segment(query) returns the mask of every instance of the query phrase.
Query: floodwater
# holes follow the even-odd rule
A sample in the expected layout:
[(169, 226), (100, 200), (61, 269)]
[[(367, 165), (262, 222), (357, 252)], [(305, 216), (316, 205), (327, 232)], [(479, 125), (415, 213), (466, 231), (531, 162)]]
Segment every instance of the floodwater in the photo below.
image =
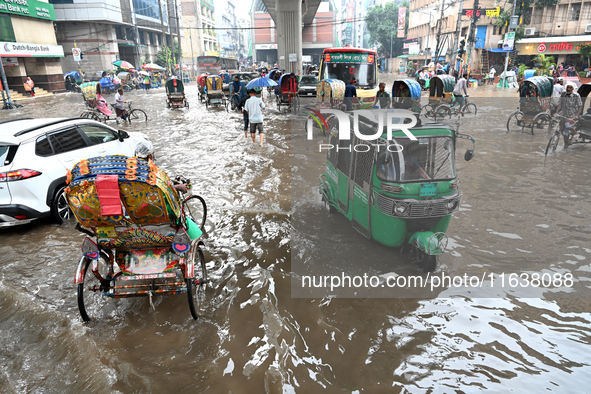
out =
[[(128, 130), (145, 132), (156, 146), (158, 164), (171, 175), (182, 174), (192, 179), (195, 192), (206, 198), (208, 209), (206, 261), (211, 281), (200, 305), (201, 320), (192, 320), (185, 295), (154, 298), (154, 310), (145, 298), (112, 300), (116, 307), (108, 317), (84, 325), (79, 317), (73, 280), (83, 237), (70, 222), (60, 226), (46, 222), (0, 231), (0, 393), (262, 393), (352, 393), (546, 392), (583, 392), (591, 380), (591, 273), (590, 170), (591, 146), (576, 146), (544, 158), (547, 135), (505, 130), (506, 119), (518, 104), (513, 91), (498, 92), (496, 87), (481, 86), (470, 93), (479, 110), (477, 118), (463, 118), (460, 130), (477, 138), (476, 156), (469, 163), (462, 160), (467, 143), (461, 144), (456, 164), (463, 191), (462, 205), (448, 228), (449, 246), (435, 274), (473, 275), (513, 273), (574, 275), (572, 288), (537, 289), (527, 298), (507, 287), (487, 286), (468, 295), (453, 286), (440, 289), (430, 298), (389, 297), (384, 293), (359, 292), (364, 298), (322, 295), (311, 298), (291, 295), (301, 270), (328, 274), (426, 276), (404, 254), (364, 239), (342, 216), (329, 214), (318, 193), (318, 175), (324, 172), (324, 153), (317, 152), (320, 138), (307, 142), (300, 118), (270, 110), (265, 113), (266, 146), (255, 145), (241, 132), (241, 114), (199, 105), (195, 85), (188, 87), (189, 110), (167, 110), (163, 89), (125, 94), (150, 117), (147, 125), (120, 126)], [(0, 118), (76, 116), (83, 110), (80, 94), (67, 94), (27, 102), (24, 108), (0, 113)], [(306, 258), (304, 267), (292, 267), (292, 255)]]

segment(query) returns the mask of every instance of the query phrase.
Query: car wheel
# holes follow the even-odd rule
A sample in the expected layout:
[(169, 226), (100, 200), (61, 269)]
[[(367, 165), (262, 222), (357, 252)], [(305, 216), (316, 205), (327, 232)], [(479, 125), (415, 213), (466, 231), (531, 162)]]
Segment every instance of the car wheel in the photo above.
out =
[(52, 219), (59, 224), (69, 219), (71, 215), (71, 213), (66, 197), (65, 190), (65, 186), (62, 186), (55, 195), (52, 201), (51, 212)]

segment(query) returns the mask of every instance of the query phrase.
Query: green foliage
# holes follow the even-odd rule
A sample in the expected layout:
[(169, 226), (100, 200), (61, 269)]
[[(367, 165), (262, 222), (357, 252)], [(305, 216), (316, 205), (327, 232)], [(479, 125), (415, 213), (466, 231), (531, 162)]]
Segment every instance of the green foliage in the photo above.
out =
[(176, 58), (172, 59), (172, 52), (170, 48), (164, 45), (161, 50), (156, 55), (157, 59), (156, 59), (155, 63), (162, 67), (167, 68), (172, 65), (180, 63), (179, 61), (182, 57), (182, 52), (180, 47), (177, 41), (175, 39), (174, 44), (175, 53), (175, 57)]
[(539, 54), (541, 55), (536, 56), (533, 61), (537, 64), (538, 63), (540, 64), (539, 68), (541, 76), (542, 75), (548, 75), (549, 71), (550, 65), (554, 63), (554, 57), (552, 56), (547, 56), (543, 54)]
[(527, 68), (528, 67), (524, 64), (520, 64), (519, 66), (518, 77), (523, 77), (524, 75), (524, 73)]
[[(383, 5), (377, 5), (369, 10), (365, 19), (366, 26), (370, 34), (370, 42), (379, 42), (380, 46), (379, 51), (381, 54), (396, 55), (402, 55), (403, 44), (404, 38), (397, 38), (398, 15), (399, 7), (406, 7), (406, 22), (405, 31), (408, 31), (409, 12), (408, 1), (404, 0), (402, 3), (398, 4), (394, 2), (390, 2)], [(392, 45), (392, 54), (390, 54), (390, 48)]]
[(584, 57), (587, 61), (588, 66), (591, 55), (591, 44), (580, 44), (578, 50), (579, 54)]

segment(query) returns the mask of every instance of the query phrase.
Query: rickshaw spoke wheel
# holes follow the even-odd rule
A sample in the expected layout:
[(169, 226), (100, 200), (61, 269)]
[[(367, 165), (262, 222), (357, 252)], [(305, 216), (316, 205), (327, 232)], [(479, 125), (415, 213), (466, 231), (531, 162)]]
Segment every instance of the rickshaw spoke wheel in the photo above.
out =
[(548, 125), (551, 123), (551, 119), (552, 119), (549, 114), (545, 113), (544, 113), (537, 114), (532, 123), (531, 130), (532, 135), (535, 135), (535, 131), (539, 131), (538, 133), (539, 135), (542, 131), (539, 130), (542, 130), (547, 129)]
[[(83, 283), (78, 284), (77, 292), (78, 304), (81, 317), (86, 322), (92, 321), (91, 315), (96, 318), (96, 316), (105, 314), (105, 306), (107, 306), (109, 299), (102, 294), (105, 289), (101, 289), (101, 283), (92, 272), (92, 259), (87, 259), (85, 266), (85, 271), (83, 279)], [(99, 258), (98, 262), (99, 272), (104, 278), (107, 273), (107, 264)]]
[(476, 105), (472, 103), (468, 103), (463, 109), (462, 111), (464, 114), (477, 115), (477, 109)]
[(423, 106), (421, 110), (421, 114), (428, 118), (433, 116), (433, 108), (431, 104), (426, 104), (428, 105)]
[(522, 123), (523, 113), (520, 111), (515, 111), (515, 112), (511, 114), (507, 122), (507, 131), (515, 130), (523, 128), (522, 127)]
[(134, 109), (129, 113), (128, 120), (131, 122), (147, 122), (148, 118), (146, 113), (143, 110), (139, 109)]
[(183, 207), (186, 215), (190, 217), (197, 225), (203, 232), (205, 224), (207, 217), (207, 208), (205, 200), (201, 197), (197, 195), (192, 195), (186, 199), (183, 203)]
[(201, 296), (205, 289), (207, 281), (207, 274), (204, 255), (199, 245), (195, 253), (195, 260), (194, 277), (186, 279), (187, 289), (187, 293), (190, 311), (193, 319), (198, 320), (199, 317), (196, 306), (199, 304)]
[(560, 139), (560, 135), (558, 133), (554, 133), (550, 139), (546, 148), (545, 155), (549, 155), (548, 154), (550, 151), (551, 150), (553, 154), (555, 152), (558, 145)]
[(443, 106), (440, 106), (435, 109), (434, 120), (442, 120), (446, 117), (451, 118), (452, 114), (452, 112), (451, 108), (446, 105), (441, 105)]

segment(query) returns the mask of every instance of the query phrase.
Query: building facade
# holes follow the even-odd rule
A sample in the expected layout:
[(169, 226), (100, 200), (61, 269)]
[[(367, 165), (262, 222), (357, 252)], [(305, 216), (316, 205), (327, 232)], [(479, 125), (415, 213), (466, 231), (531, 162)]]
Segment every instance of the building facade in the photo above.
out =
[[(112, 63), (117, 60), (125, 60), (138, 67), (144, 63), (157, 61), (156, 55), (164, 45), (171, 47), (173, 40), (178, 40), (179, 30), (176, 26), (182, 26), (182, 16), (181, 3), (174, 0), (106, 0), (99, 2), (88, 0), (50, 0), (54, 3), (56, 19), (57, 42), (64, 47), (66, 55), (62, 60), (62, 67), (67, 71), (81, 69), (89, 76), (114, 68)], [(74, 47), (81, 48), (84, 55), (80, 62), (76, 62), (71, 55)]]
[(0, 55), (2, 59), (9, 88), (24, 93), (23, 84), (29, 76), (35, 83), (36, 87), (53, 92), (65, 91), (62, 67), (60, 61), (64, 56), (64, 49), (57, 41), (53, 23), (55, 19), (55, 14), (53, 5), (46, 2), (35, 0), (27, 0), (26, 5), (22, 4), (16, 6), (8, 2), (0, 2)]
[(235, 5), (232, 0), (217, 0), (217, 4), (215, 12), (215, 19), (218, 44), (221, 56), (230, 57), (238, 57), (239, 48), (238, 27)]

